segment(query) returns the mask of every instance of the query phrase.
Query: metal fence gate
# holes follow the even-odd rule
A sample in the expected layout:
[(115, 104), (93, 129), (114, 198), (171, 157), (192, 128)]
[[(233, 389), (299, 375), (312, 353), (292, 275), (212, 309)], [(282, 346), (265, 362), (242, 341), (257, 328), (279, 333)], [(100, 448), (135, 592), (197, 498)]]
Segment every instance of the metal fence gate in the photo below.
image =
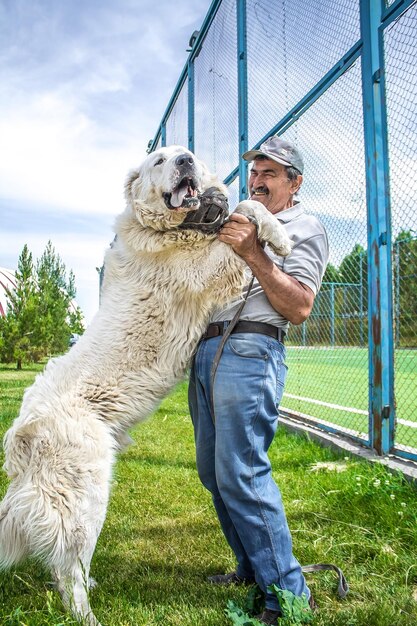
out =
[(189, 56), (149, 151), (162, 145), (177, 144), (188, 146), (226, 181), (229, 187), (231, 207), (247, 195), (247, 163), (238, 157), (249, 148), (256, 148), (273, 133), (295, 142), (305, 156), (303, 203), (325, 224), (330, 240), (331, 257), (322, 288), (308, 322), (290, 330), (288, 346), (289, 374), (281, 412), (312, 423), (322, 429), (349, 436), (383, 454), (390, 453), (417, 461), (417, 39), (417, 0), (213, 0), (201, 29), (191, 37)]

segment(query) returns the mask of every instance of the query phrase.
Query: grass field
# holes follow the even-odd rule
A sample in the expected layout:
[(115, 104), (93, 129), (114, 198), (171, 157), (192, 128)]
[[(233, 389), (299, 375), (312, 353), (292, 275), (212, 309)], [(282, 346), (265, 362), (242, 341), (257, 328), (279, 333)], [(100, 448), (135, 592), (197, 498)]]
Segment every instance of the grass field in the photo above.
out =
[[(359, 433), (368, 433), (368, 351), (364, 348), (319, 348), (287, 347), (287, 360), (289, 372), (282, 406), (294, 411), (312, 416), (319, 420), (327, 421)], [(397, 408), (397, 416), (396, 443), (417, 448), (417, 370), (417, 350), (398, 350), (396, 354), (395, 367), (395, 392)]]
[[(162, 403), (151, 419), (133, 430), (134, 444), (120, 457), (116, 466), (108, 516), (93, 559), (92, 574), (98, 581), (98, 587), (91, 592), (92, 605), (103, 626), (232, 626), (224, 611), (229, 599), (243, 606), (247, 591), (239, 589), (218, 589), (205, 582), (208, 574), (232, 570), (235, 561), (222, 537), (208, 493), (200, 485), (195, 468), (193, 438), (186, 400), (186, 386), (184, 382)], [(336, 578), (328, 572), (308, 575), (308, 582), (320, 607), (312, 626), (415, 626), (417, 619), (417, 490), (399, 475), (391, 475), (384, 467), (341, 456), (306, 438), (288, 434), (280, 428), (270, 450), (275, 477), (281, 489), (294, 542), (294, 551), (302, 563), (333, 562), (342, 567), (352, 588), (346, 600), (339, 600), (336, 594)], [(49, 573), (33, 562), (24, 564), (10, 573), (0, 574), (0, 626), (60, 626), (74, 623), (63, 611), (59, 596), (51, 589)], [(38, 368), (28, 368), (22, 372), (0, 367), (0, 436), (17, 413), (24, 388), (32, 381)], [(0, 497), (7, 489), (7, 479), (3, 473), (0, 478)]]

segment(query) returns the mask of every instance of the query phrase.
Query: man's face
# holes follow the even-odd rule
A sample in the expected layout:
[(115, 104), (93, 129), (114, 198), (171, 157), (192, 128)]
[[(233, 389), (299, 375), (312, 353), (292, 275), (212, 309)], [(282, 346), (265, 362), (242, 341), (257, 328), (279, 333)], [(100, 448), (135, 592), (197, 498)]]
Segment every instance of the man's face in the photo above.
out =
[(259, 201), (273, 214), (277, 213), (293, 205), (293, 196), (301, 185), (303, 179), (300, 174), (295, 181), (289, 181), (286, 167), (270, 159), (255, 159), (251, 166), (249, 182), (250, 199)]

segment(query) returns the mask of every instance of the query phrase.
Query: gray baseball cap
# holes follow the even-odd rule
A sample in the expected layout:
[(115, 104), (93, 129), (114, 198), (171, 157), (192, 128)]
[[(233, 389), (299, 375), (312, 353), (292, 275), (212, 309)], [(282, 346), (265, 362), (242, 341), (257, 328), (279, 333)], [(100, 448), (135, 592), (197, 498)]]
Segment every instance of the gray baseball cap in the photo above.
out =
[(293, 167), (303, 174), (304, 165), (302, 157), (297, 148), (291, 143), (282, 139), (277, 136), (272, 136), (263, 143), (258, 150), (253, 150), (246, 152), (242, 155), (244, 160), (253, 161), (258, 156), (263, 156), (287, 167)]

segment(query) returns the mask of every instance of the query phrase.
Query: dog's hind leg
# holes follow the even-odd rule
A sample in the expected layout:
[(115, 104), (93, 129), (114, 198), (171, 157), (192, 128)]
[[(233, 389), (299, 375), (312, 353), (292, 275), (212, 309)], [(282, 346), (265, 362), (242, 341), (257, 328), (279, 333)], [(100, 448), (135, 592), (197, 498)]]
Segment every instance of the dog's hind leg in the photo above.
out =
[(88, 590), (88, 584), (85, 577), (81, 563), (79, 568), (70, 575), (63, 575), (62, 572), (55, 572), (57, 587), (61, 595), (64, 605), (74, 616), (80, 622), (89, 626), (100, 626), (99, 622), (93, 613), (89, 603)]
[(63, 563), (53, 568), (53, 574), (64, 604), (67, 609), (70, 610), (76, 619), (86, 625), (91, 626), (100, 626), (99, 622), (93, 614), (89, 601), (89, 593), (90, 583), (89, 572), (91, 559), (93, 555), (98, 536), (98, 532), (95, 537), (91, 536), (88, 539), (88, 548), (78, 557), (71, 558), (69, 554), (67, 554)]
[(100, 487), (91, 485), (88, 490), (88, 496), (79, 501), (79, 515), (76, 522), (73, 521), (66, 534), (65, 549), (60, 551), (50, 563), (56, 582), (64, 604), (72, 613), (76, 619), (88, 626), (101, 626), (90, 608), (89, 591), (91, 583), (90, 574), (90, 565), (106, 514), (109, 486), (109, 482), (105, 483)]

